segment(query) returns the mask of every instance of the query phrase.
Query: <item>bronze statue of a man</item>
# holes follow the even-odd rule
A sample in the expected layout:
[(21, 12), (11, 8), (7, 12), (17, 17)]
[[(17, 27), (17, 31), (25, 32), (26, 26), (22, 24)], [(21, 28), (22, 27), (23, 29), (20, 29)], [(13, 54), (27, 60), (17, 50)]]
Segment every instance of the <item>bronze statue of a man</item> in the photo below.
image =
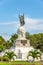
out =
[(20, 16), (19, 14), (20, 24), (22, 27), (25, 23), (24, 19), (24, 15), (22, 15)]

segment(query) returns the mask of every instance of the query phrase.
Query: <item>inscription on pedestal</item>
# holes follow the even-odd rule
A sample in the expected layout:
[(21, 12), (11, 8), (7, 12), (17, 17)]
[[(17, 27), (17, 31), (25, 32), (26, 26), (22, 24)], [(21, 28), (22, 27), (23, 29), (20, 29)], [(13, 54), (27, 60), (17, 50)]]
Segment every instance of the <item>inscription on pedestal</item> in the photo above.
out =
[(27, 42), (27, 40), (21, 40), (21, 42), (24, 46)]

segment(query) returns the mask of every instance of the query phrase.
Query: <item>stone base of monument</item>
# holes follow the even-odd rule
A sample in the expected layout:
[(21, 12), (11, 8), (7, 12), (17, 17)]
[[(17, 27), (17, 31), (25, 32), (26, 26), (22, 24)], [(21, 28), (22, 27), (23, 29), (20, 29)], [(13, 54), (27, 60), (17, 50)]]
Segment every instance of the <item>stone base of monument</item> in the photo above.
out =
[(15, 53), (17, 54), (17, 58), (15, 58), (15, 60), (19, 60), (22, 61), (20, 60), (26, 61), (27, 59), (28, 52), (31, 50), (33, 50), (33, 47), (15, 47)]
[(22, 61), (20, 60), (26, 61), (27, 59), (28, 52), (34, 48), (30, 46), (30, 40), (25, 39), (27, 38), (20, 37), (22, 38), (18, 38), (17, 41), (16, 39), (14, 45), (13, 45), (15, 48), (15, 52), (17, 56), (18, 57), (14, 60), (19, 60)]
[(27, 56), (29, 51), (33, 49), (34, 48), (30, 46), (30, 40), (27, 40), (25, 37), (25, 30), (24, 26), (21, 26), (18, 30), (18, 38), (14, 41), (14, 45), (13, 45), (15, 49), (15, 54), (16, 52), (17, 58), (14, 60), (23, 60), (23, 61), (27, 60)]
[(22, 38), (23, 39), (19, 39), (15, 40), (15, 42), (14, 46), (17, 47), (30, 47), (30, 41), (26, 39)]

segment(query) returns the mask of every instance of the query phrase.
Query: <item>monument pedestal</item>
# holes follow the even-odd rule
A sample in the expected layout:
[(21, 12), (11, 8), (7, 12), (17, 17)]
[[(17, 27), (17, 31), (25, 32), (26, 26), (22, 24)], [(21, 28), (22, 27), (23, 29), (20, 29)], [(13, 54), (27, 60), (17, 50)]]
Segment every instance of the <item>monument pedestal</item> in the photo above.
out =
[(26, 39), (17, 39), (15, 42), (15, 47), (30, 47), (30, 41)]
[(26, 61), (27, 59), (28, 52), (32, 50), (34, 48), (32, 47), (15, 47), (15, 52), (17, 56), (18, 57), (14, 60), (21, 60)]
[(15, 40), (15, 47), (30, 47), (30, 41), (25, 38), (25, 28), (26, 27), (22, 26), (18, 29), (18, 39)]
[[(18, 39), (15, 40), (15, 45), (14, 43), (15, 47), (15, 52), (17, 55), (17, 59), (15, 60), (27, 60), (27, 56), (29, 51), (30, 51), (30, 40), (27, 40), (25, 37), (25, 31), (24, 27), (21, 27), (19, 30)], [(32, 47), (31, 48), (32, 50)]]
[(24, 24), (25, 24), (24, 20), (24, 16), (20, 16), (20, 28), (19, 26), (17, 33), (18, 31), (18, 39), (16, 39), (14, 44), (15, 48), (15, 52), (17, 55), (16, 61), (17, 60), (27, 60), (27, 56), (29, 51), (34, 48), (30, 46), (30, 40), (27, 40), (25, 37), (26, 32), (25, 29)]

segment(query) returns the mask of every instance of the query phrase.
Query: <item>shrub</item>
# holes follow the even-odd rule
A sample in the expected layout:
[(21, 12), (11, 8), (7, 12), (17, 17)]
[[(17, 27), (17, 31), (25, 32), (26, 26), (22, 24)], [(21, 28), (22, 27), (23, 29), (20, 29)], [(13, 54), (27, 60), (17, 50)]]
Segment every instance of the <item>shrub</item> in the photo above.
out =
[(7, 56), (3, 56), (3, 61), (9, 61), (9, 58)]
[(0, 55), (0, 61), (2, 61), (2, 57)]

